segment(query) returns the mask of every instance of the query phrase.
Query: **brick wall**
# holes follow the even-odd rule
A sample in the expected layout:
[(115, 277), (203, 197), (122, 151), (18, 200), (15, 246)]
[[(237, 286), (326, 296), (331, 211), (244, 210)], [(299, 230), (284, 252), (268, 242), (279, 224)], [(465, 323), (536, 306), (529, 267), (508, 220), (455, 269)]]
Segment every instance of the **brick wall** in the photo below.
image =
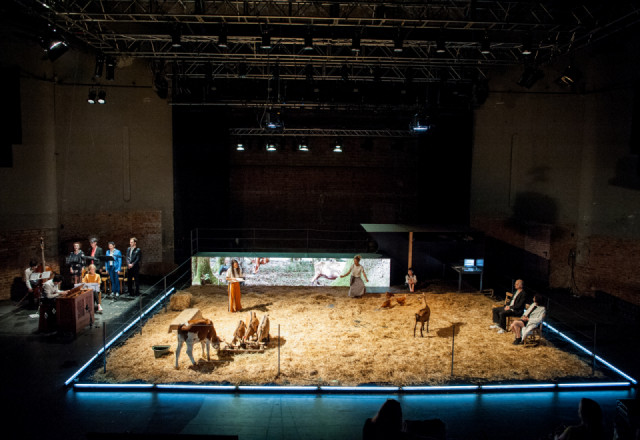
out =
[[(640, 273), (637, 269), (638, 263), (634, 255), (640, 255), (640, 240), (601, 236), (592, 236), (578, 241), (571, 225), (553, 227), (545, 226), (513, 227), (508, 220), (495, 218), (478, 218), (473, 220), (473, 227), (483, 231), (489, 236), (529, 253), (549, 259), (549, 276), (548, 283), (550, 288), (576, 288), (581, 295), (595, 296), (596, 291), (608, 293), (626, 301), (640, 305)], [(576, 253), (575, 264), (572, 269), (569, 256), (572, 251)], [(547, 235), (548, 241), (543, 238)]]
[(80, 241), (85, 252), (89, 249), (89, 238), (94, 236), (99, 239), (99, 245), (106, 250), (108, 241), (114, 241), (117, 249), (123, 252), (129, 247), (129, 239), (134, 236), (138, 239), (138, 245), (143, 251), (143, 264), (141, 268), (141, 274), (157, 274), (166, 269), (162, 263), (162, 211), (133, 211), (131, 212), (105, 213), (66, 213), (61, 216), (60, 240), (61, 246), (60, 253), (66, 255), (71, 252), (73, 241)]

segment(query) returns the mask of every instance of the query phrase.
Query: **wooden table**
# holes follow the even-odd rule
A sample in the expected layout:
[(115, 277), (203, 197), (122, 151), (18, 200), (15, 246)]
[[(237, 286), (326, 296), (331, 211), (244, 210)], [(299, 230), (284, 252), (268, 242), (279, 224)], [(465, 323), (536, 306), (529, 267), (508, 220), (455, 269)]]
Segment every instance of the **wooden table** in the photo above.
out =
[(79, 333), (82, 329), (93, 324), (94, 320), (94, 293), (93, 289), (80, 289), (76, 291), (74, 287), (67, 295), (58, 297), (56, 307), (58, 330), (71, 332), (75, 335)]

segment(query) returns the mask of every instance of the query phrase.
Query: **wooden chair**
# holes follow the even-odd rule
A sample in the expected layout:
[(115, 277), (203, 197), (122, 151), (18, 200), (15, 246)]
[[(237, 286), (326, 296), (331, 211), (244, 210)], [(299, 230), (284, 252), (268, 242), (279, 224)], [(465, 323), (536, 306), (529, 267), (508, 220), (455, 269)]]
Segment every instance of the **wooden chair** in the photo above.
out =
[[(506, 319), (506, 330), (508, 331), (512, 323), (517, 320), (521, 318), (521, 316), (517, 316), (513, 315), (514, 316), (507, 316)], [(525, 310), (528, 310), (530, 306), (530, 304), (526, 304), (525, 306)]]
[(539, 345), (542, 338), (542, 333), (543, 321), (541, 321), (535, 328), (530, 331), (522, 341), (523, 345), (530, 345), (535, 346)]

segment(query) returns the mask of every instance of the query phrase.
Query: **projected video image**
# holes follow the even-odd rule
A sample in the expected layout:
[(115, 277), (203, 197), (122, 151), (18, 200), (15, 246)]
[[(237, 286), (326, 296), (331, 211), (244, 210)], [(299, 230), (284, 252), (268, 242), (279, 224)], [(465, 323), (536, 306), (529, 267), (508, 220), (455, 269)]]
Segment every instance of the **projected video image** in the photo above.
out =
[[(353, 262), (353, 258), (293, 258), (271, 257), (194, 257), (192, 261), (193, 285), (200, 285), (210, 284), (217, 285), (226, 285), (226, 272), (230, 267), (233, 260), (237, 260), (243, 272), (246, 285), (277, 286), (307, 286), (311, 285), (326, 286), (349, 286), (349, 276), (343, 278), (339, 277), (348, 271)], [(364, 268), (369, 279), (368, 286), (377, 287), (388, 287), (390, 283), (390, 259), (362, 259), (360, 263)]]

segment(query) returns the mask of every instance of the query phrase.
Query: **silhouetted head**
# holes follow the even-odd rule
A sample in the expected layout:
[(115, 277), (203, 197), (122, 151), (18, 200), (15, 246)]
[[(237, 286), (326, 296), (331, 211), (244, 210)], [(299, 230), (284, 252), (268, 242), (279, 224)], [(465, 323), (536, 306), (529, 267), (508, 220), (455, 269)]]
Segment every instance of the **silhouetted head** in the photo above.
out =
[(394, 399), (387, 399), (385, 403), (380, 408), (377, 414), (372, 418), (372, 422), (377, 426), (375, 427), (388, 432), (397, 431), (401, 431), (403, 423), (402, 416), (402, 411), (400, 403)]

